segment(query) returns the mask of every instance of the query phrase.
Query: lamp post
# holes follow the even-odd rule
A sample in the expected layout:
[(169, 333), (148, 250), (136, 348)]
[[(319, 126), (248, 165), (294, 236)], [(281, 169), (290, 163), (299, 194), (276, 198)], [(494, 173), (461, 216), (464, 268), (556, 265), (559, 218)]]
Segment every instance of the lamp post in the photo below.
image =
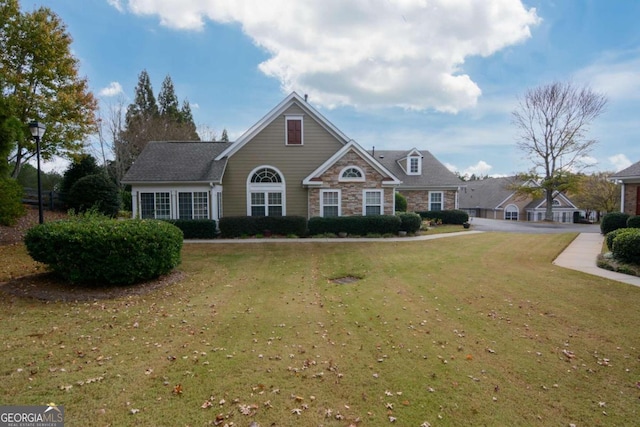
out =
[(39, 224), (43, 224), (44, 220), (43, 215), (43, 207), (42, 198), (41, 179), (40, 156), (40, 142), (45, 132), (45, 126), (37, 121), (33, 121), (29, 123), (30, 131), (32, 135), (36, 142), (37, 153), (37, 177), (38, 195), (39, 217)]

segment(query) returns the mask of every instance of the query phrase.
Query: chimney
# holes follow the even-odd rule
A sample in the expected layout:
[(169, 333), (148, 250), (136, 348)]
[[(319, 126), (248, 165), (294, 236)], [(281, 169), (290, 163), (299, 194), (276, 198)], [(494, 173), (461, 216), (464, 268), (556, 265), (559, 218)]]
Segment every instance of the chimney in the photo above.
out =
[(308, 98), (308, 94), (305, 94), (304, 97), (304, 101), (307, 102)]
[(373, 146), (372, 149), (372, 154), (371, 152), (372, 157), (375, 157), (375, 146)]

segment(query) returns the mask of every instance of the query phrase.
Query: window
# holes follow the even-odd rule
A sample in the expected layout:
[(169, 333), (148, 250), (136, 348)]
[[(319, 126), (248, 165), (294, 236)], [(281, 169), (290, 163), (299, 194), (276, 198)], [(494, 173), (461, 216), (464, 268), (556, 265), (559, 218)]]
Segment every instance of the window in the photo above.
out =
[(170, 192), (157, 192), (155, 193), (140, 193), (140, 210), (141, 218), (146, 219), (170, 219), (171, 210), (170, 207)]
[(340, 190), (321, 190), (321, 216), (326, 217), (331, 217), (340, 216)]
[(287, 116), (285, 121), (286, 123), (286, 145), (303, 145), (303, 123), (302, 116)]
[(408, 170), (408, 174), (411, 175), (417, 175), (421, 174), (421, 161), (420, 157), (414, 156), (412, 156), (408, 158), (409, 165)]
[(364, 181), (364, 174), (362, 170), (358, 167), (354, 166), (348, 166), (343, 169), (340, 173), (339, 181)]
[(438, 211), (443, 210), (443, 193), (441, 192), (430, 192), (429, 195), (429, 210), (432, 211)]
[(365, 190), (363, 200), (364, 198), (364, 206), (363, 211), (364, 215), (380, 215), (383, 213), (382, 206), (383, 195), (382, 190)]
[(552, 206), (560, 206), (561, 204), (559, 200), (555, 199), (553, 199), (552, 204)]
[(179, 219), (208, 219), (208, 196), (207, 192), (180, 192), (178, 195), (178, 215)]
[(247, 210), (247, 215), (254, 216), (281, 216), (285, 215), (285, 205), (284, 201), (285, 189), (285, 185), (281, 173), (274, 168), (265, 166), (256, 169), (250, 174), (247, 184), (248, 205)]
[(518, 207), (514, 205), (508, 205), (505, 209), (504, 218), (505, 220), (509, 220), (518, 221), (519, 217), (519, 214)]

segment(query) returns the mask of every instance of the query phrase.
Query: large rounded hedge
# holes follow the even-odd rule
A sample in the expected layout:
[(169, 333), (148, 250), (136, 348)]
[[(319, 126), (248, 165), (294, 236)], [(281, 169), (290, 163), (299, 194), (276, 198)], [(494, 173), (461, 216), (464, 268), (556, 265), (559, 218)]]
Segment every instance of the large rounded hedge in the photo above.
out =
[(629, 215), (625, 213), (619, 212), (612, 212), (608, 213), (602, 218), (600, 226), (601, 230), (601, 233), (605, 235), (614, 230), (627, 227), (627, 222)]
[(120, 194), (116, 185), (103, 173), (93, 174), (81, 178), (72, 186), (67, 194), (67, 204), (78, 212), (85, 212), (91, 209), (95, 209), (102, 214), (112, 217), (117, 216), (121, 203)]
[(625, 262), (636, 264), (640, 264), (640, 229), (634, 228), (627, 231), (619, 233), (613, 240), (612, 251), (614, 258), (618, 259)]
[(28, 251), (33, 259), (48, 265), (52, 270), (73, 283), (81, 282), (98, 286), (104, 284), (128, 284), (153, 279), (169, 272), (180, 263), (183, 235), (180, 229), (164, 221), (150, 220), (119, 220), (87, 218), (46, 223), (33, 227), (26, 233), (25, 242)]

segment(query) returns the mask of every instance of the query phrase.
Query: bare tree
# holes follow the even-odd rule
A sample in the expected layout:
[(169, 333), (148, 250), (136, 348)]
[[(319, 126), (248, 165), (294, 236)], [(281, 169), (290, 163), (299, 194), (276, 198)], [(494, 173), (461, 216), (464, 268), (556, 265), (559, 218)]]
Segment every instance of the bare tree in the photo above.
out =
[(530, 158), (534, 165), (533, 172), (542, 178), (541, 185), (545, 192), (546, 204), (545, 220), (552, 220), (552, 205), (554, 191), (561, 191), (567, 172), (579, 170), (583, 165), (583, 161), (596, 141), (587, 137), (590, 124), (603, 112), (607, 102), (606, 96), (592, 91), (589, 87), (577, 87), (571, 83), (560, 83), (556, 82), (527, 91), (512, 114), (513, 122), (519, 131), (518, 147)]

